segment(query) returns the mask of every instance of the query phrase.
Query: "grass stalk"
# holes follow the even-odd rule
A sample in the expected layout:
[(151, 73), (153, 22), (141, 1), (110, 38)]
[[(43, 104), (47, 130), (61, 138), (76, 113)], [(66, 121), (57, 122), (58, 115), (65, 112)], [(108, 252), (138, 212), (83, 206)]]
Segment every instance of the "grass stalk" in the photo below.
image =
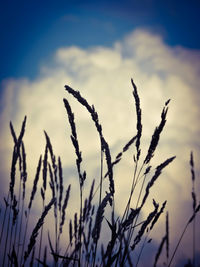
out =
[[(192, 187), (192, 194), (193, 206), (192, 204), (193, 208), (193, 212), (195, 213), (196, 205), (197, 204), (196, 201), (195, 184), (195, 172), (194, 165), (193, 152), (191, 152), (190, 157), (190, 165), (191, 171)], [(196, 218), (194, 217), (192, 230), (193, 232), (193, 266), (195, 267), (196, 264), (195, 259), (196, 242), (195, 238), (196, 230)]]
[(5, 207), (6, 206), (4, 211), (3, 220), (1, 232), (0, 241), (0, 246), (1, 244), (1, 243), (3, 236), (5, 224), (7, 215), (7, 211), (8, 211), (9, 204), (8, 204), (10, 200), (9, 197), (10, 197), (9, 192), (6, 201), (4, 198), (5, 203)]
[[(40, 239), (39, 244), (38, 259), (39, 259), (38, 263), (38, 267), (39, 267), (39, 263), (41, 255), (42, 246), (43, 234), (43, 224), (41, 228)], [(45, 204), (44, 199), (43, 201), (43, 207), (42, 212), (44, 212)]]
[(6, 258), (7, 252), (7, 248), (8, 238), (10, 230), (10, 225), (11, 215), (11, 211), (12, 201), (9, 206), (9, 212), (7, 225), (6, 236), (4, 247), (3, 259), (3, 263), (2, 266), (4, 267), (5, 265)]
[(21, 245), (21, 240), (22, 234), (21, 236), (22, 230), (23, 221), (24, 215), (24, 198), (22, 201), (22, 207), (21, 211), (20, 222), (18, 236), (18, 240), (17, 245), (18, 243), (17, 250), (17, 257), (19, 254), (19, 249)]

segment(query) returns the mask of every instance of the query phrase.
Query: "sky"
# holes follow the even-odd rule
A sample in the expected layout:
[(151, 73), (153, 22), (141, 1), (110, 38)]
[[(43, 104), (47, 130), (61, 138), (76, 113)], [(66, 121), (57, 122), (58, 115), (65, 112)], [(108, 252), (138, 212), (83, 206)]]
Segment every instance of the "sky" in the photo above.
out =
[(160, 1), (156, 0), (128, 1), (89, 1), (56, 1), (47, 1), (19, 1), (12, 1), (12, 4), (3, 0), (1, 4), (0, 17), (1, 49), (0, 80), (12, 76), (16, 77), (27, 76), (33, 78), (38, 74), (41, 64), (47, 63), (58, 47), (74, 45), (75, 44), (84, 48), (99, 45), (112, 46), (113, 42), (121, 38), (127, 33), (137, 27), (143, 27), (148, 29), (153, 32), (161, 34), (169, 45), (173, 46), (180, 45), (192, 49), (197, 49), (200, 47), (199, 28), (199, 9), (200, 5), (198, 0), (191, 0), (189, 5), (187, 0), (179, 1)]
[[(71, 182), (76, 192), (75, 158), (69, 136), (70, 130), (62, 100), (64, 96), (69, 100), (75, 114), (77, 129), (84, 160), (82, 165), (87, 169), (89, 186), (93, 176), (99, 176), (99, 144), (98, 137), (87, 113), (64, 89), (65, 83), (82, 93), (89, 103), (94, 104), (99, 114), (105, 136), (110, 145), (113, 158), (136, 132), (136, 119), (134, 101), (132, 94), (131, 77), (136, 82), (141, 101), (143, 124), (142, 149), (144, 157), (155, 127), (160, 122), (160, 114), (165, 101), (171, 99), (166, 126), (153, 162), (154, 168), (167, 158), (176, 155), (176, 160), (164, 171), (162, 179), (151, 195), (161, 202), (167, 199), (170, 221), (172, 251), (186, 220), (191, 213), (191, 181), (189, 161), (191, 149), (194, 153), (197, 178), (196, 191), (200, 189), (199, 175), (200, 143), (199, 138), (200, 94), (199, 90), (200, 58), (199, 16), (200, 6), (199, 1), (169, 1), (144, 0), (140, 1), (14, 1), (1, 3), (0, 16), (0, 33), (1, 37), (0, 50), (0, 92), (1, 96), (0, 107), (0, 137), (1, 195), (6, 195), (8, 183), (6, 176), (9, 172), (12, 149), (12, 141), (9, 131), (9, 121), (12, 121), (18, 132), (24, 115), (27, 115), (27, 126), (25, 140), (30, 177), (27, 190), (31, 190), (32, 182), (39, 154), (44, 153), (45, 140), (42, 130), (46, 130), (51, 138), (56, 154), (62, 157), (67, 183)], [(116, 195), (120, 201), (116, 203), (117, 213), (121, 215), (129, 193), (131, 180), (133, 149), (128, 153), (116, 171)], [(184, 260), (191, 257), (191, 231), (188, 231), (176, 259), (176, 267), (182, 266)], [(156, 242), (162, 238), (164, 229), (161, 223), (154, 234)], [(76, 196), (72, 195), (71, 205), (77, 204)], [(145, 215), (153, 207), (150, 200)], [(197, 253), (200, 252), (200, 244), (197, 242)]]

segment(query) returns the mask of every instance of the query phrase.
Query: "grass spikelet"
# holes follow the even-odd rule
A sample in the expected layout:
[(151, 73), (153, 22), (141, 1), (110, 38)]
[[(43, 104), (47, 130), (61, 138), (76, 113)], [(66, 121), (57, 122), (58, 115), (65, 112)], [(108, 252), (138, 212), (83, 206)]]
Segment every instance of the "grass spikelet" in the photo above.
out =
[[(97, 131), (99, 134), (101, 145), (101, 150), (105, 152), (109, 178), (110, 182), (110, 189), (112, 194), (114, 194), (113, 172), (112, 169), (112, 163), (109, 146), (103, 136), (102, 131), (102, 127), (99, 121), (98, 115), (93, 105), (91, 107), (88, 103), (81, 95), (79, 91), (76, 91), (70, 87), (66, 85), (65, 84), (65, 89), (77, 99), (82, 105), (86, 107), (86, 108), (90, 114), (95, 124)], [(102, 182), (103, 181), (99, 182), (102, 183)]]
[(174, 157), (172, 157), (166, 160), (161, 164), (157, 167), (155, 173), (148, 184), (147, 185), (145, 194), (143, 198), (142, 203), (140, 208), (142, 208), (144, 205), (149, 194), (150, 189), (154, 184), (157, 179), (160, 175), (163, 169), (175, 159), (175, 155)]
[(68, 119), (70, 124), (72, 134), (75, 139), (77, 139), (76, 127), (74, 119), (74, 114), (71, 109), (69, 102), (68, 103), (67, 99), (63, 99), (64, 104), (68, 115)]
[(130, 208), (130, 214), (129, 214), (127, 219), (122, 223), (122, 227), (123, 227), (125, 231), (130, 225), (132, 225), (133, 222), (135, 218), (138, 214), (139, 213), (139, 209), (135, 209), (137, 210)]
[(167, 101), (165, 106), (162, 111), (161, 116), (161, 121), (158, 127), (156, 127), (153, 135), (151, 141), (148, 151), (147, 155), (144, 161), (144, 164), (148, 164), (153, 156), (158, 144), (160, 137), (160, 135), (164, 127), (166, 122), (166, 118), (168, 110), (168, 106), (167, 106), (169, 102)]
[(28, 208), (30, 211), (32, 204), (32, 202), (34, 199), (35, 194), (37, 190), (37, 185), (39, 178), (41, 166), (42, 160), (42, 156), (41, 154), (39, 160), (36, 173), (35, 178), (33, 184), (33, 188), (31, 194), (30, 200), (29, 203)]
[(82, 221), (85, 222), (86, 218), (87, 207), (88, 203), (88, 199), (86, 198), (84, 202), (83, 213), (82, 217)]
[(109, 259), (107, 260), (107, 264), (103, 265), (106, 266), (111, 266), (113, 260), (112, 253), (118, 237), (119, 236), (117, 230), (117, 223), (115, 222), (114, 221), (113, 225), (107, 220), (106, 220), (108, 224), (110, 229), (111, 229), (111, 239), (108, 244), (107, 247), (105, 255), (104, 253), (104, 258), (105, 258)]
[(10, 179), (10, 192), (11, 198), (13, 201), (13, 196), (15, 180), (16, 165), (18, 157), (20, 156), (20, 148), (24, 133), (25, 133), (26, 117), (26, 115), (23, 121), (19, 137), (17, 140), (12, 123), (10, 123), (11, 134), (12, 134), (15, 144), (14, 146), (12, 160)]
[(160, 216), (163, 212), (165, 208), (167, 201), (163, 201), (165, 202), (163, 203), (161, 209), (160, 207), (160, 211), (158, 211), (154, 218), (150, 227), (150, 230), (152, 230), (152, 228), (153, 228), (155, 224), (158, 220)]
[(12, 161), (11, 171), (10, 178), (11, 176), (10, 183), (10, 191), (11, 199), (13, 200), (14, 189), (15, 181), (16, 165), (18, 156), (17, 151), (17, 147), (15, 146), (13, 150)]
[(195, 174), (194, 163), (193, 156), (193, 152), (191, 152), (190, 159), (191, 176), (192, 182), (192, 192), (193, 208), (194, 212), (196, 207), (197, 203), (196, 200), (195, 185)]
[(74, 216), (74, 231), (75, 239), (77, 239), (78, 228), (77, 217), (77, 213), (75, 213)]
[(71, 138), (75, 151), (77, 158), (76, 162), (78, 174), (79, 174), (79, 178), (81, 187), (83, 186), (84, 180), (84, 175), (82, 175), (81, 170), (81, 166), (82, 158), (77, 137), (75, 121), (74, 120), (74, 115), (71, 109), (69, 102), (68, 103), (67, 99), (63, 99), (66, 110), (68, 115), (68, 119), (70, 124), (71, 130), (71, 134), (72, 132)]
[(45, 152), (43, 162), (43, 172), (42, 170), (43, 174), (43, 188), (44, 192), (46, 191), (47, 181), (47, 174), (48, 158), (48, 148), (47, 143), (45, 147)]
[(93, 241), (95, 245), (95, 249), (93, 259), (93, 267), (95, 266), (96, 257), (97, 245), (100, 235), (102, 222), (104, 217), (104, 211), (107, 204), (110, 200), (112, 196), (112, 193), (107, 193), (105, 197), (103, 199), (101, 203), (98, 208), (97, 212), (94, 226), (92, 231), (92, 235)]
[(106, 206), (112, 195), (111, 193), (108, 193), (103, 199), (99, 207), (98, 208), (96, 216), (95, 223), (94, 227), (92, 231), (92, 237), (94, 241), (95, 245), (97, 243), (100, 236), (101, 226), (103, 219), (104, 215), (104, 211)]
[(70, 218), (69, 227), (69, 234), (70, 240), (70, 244), (72, 244), (73, 235), (72, 234), (72, 221)]
[(16, 196), (14, 195), (12, 207), (13, 213), (13, 217), (12, 224), (14, 225), (17, 219), (17, 217), (19, 210), (17, 208), (17, 203), (18, 203), (16, 199)]
[(157, 263), (161, 253), (164, 245), (166, 241), (166, 236), (163, 237), (157, 252), (155, 257), (154, 266), (155, 267), (157, 266)]
[(44, 132), (45, 136), (48, 149), (50, 153), (52, 163), (54, 175), (55, 182), (56, 186), (57, 191), (58, 190), (58, 186), (57, 175), (57, 171), (56, 158), (54, 154), (52, 145), (49, 137), (47, 133), (46, 132), (45, 130)]
[(71, 185), (69, 185), (67, 191), (66, 189), (66, 194), (64, 202), (62, 208), (62, 219), (60, 225), (60, 233), (62, 233), (62, 228), (64, 224), (65, 220), (65, 213), (67, 206), (70, 194)]
[[(192, 196), (192, 200), (193, 212), (195, 212), (196, 207), (197, 203), (195, 189), (195, 172), (193, 156), (193, 152), (191, 152), (190, 157), (190, 167), (191, 171), (192, 185), (192, 190), (191, 194)], [(195, 267), (195, 260), (196, 256), (195, 258), (196, 242), (196, 221), (194, 217), (193, 224), (193, 264)]]
[(140, 242), (141, 238), (143, 235), (148, 225), (149, 225), (156, 215), (158, 210), (159, 204), (158, 204), (154, 201), (153, 200), (154, 207), (154, 211), (149, 214), (147, 218), (142, 225), (141, 228), (138, 233), (134, 240), (134, 242), (132, 246), (131, 247), (132, 250), (134, 250), (134, 249), (139, 242)]
[(196, 208), (193, 214), (190, 218), (188, 222), (188, 224), (192, 222), (196, 216), (196, 215), (200, 210), (200, 202), (199, 204)]
[(133, 94), (135, 101), (136, 110), (137, 118), (137, 127), (136, 125), (137, 131), (137, 138), (136, 142), (137, 156), (137, 160), (139, 160), (140, 152), (140, 141), (142, 134), (142, 129), (141, 114), (142, 112), (140, 106), (140, 100), (138, 95), (137, 88), (133, 81), (133, 79), (131, 79), (131, 81), (134, 91), (133, 89)]
[(24, 200), (25, 197), (25, 189), (27, 178), (27, 171), (26, 162), (26, 158), (25, 147), (23, 141), (22, 142), (22, 147), (21, 145), (22, 149), (22, 166), (23, 174), (22, 172), (23, 182), (23, 191), (22, 196)]
[(195, 210), (197, 203), (196, 199), (196, 195), (194, 191), (192, 191), (191, 196), (192, 194), (193, 206), (193, 210)]
[(150, 171), (152, 166), (148, 166), (145, 171), (144, 174), (145, 177)]
[(111, 157), (110, 150), (108, 144), (103, 137), (102, 141), (103, 151), (105, 151), (107, 165), (108, 169), (108, 173), (110, 185), (109, 186), (110, 192), (113, 196), (115, 191), (114, 185), (113, 174), (113, 169)]
[(194, 166), (193, 153), (194, 152), (191, 152), (190, 159), (191, 173), (192, 181), (196, 180), (195, 179), (195, 175)]
[(92, 119), (95, 123), (95, 125), (97, 129), (98, 133), (99, 131), (100, 136), (102, 136), (102, 128), (100, 124), (99, 123), (98, 115), (93, 105), (91, 107), (88, 103), (81, 95), (79, 91), (76, 91), (70, 87), (66, 85), (65, 84), (65, 88), (68, 92), (69, 93), (73, 95), (83, 106), (85, 106), (88, 111), (91, 115)]
[(10, 205), (9, 204), (5, 197), (4, 196), (4, 201), (6, 208)]
[(45, 198), (45, 194), (43, 188), (41, 188), (41, 192), (40, 190), (41, 194), (41, 196), (44, 203)]
[(44, 220), (46, 216), (51, 208), (55, 201), (55, 198), (51, 200), (47, 206), (45, 206), (45, 208), (42, 214), (33, 230), (31, 235), (27, 249), (24, 254), (24, 263), (25, 263), (33, 248), (36, 242), (36, 239), (38, 235), (40, 229), (44, 222)]
[(89, 196), (88, 198), (86, 212), (85, 216), (86, 222), (88, 221), (90, 213), (92, 206), (93, 191), (94, 191), (95, 180), (93, 180), (90, 190)]
[(10, 128), (11, 134), (13, 138), (14, 144), (17, 145), (17, 139), (14, 128), (12, 124), (12, 122), (10, 122)]
[[(116, 157), (114, 162), (112, 162), (112, 166), (113, 166), (118, 163), (121, 159), (123, 155), (123, 152), (124, 154), (127, 150), (128, 152), (128, 150), (132, 144), (133, 144), (137, 137), (137, 135), (133, 137), (132, 137), (123, 148), (121, 152), (118, 153)], [(107, 173), (106, 173), (105, 177), (109, 174)]]
[(48, 163), (49, 172), (50, 180), (49, 184), (52, 192), (52, 198), (55, 198), (55, 183), (53, 177), (53, 173), (51, 167), (52, 166)]
[(26, 120), (26, 116), (25, 116), (23, 121), (22, 124), (22, 125), (19, 137), (18, 138), (18, 143), (17, 141), (18, 145), (18, 149), (20, 147), (21, 143), (22, 140), (25, 132)]
[(132, 144), (133, 144), (136, 139), (137, 138), (138, 138), (137, 134), (136, 136), (132, 137), (128, 142), (123, 148), (123, 153), (127, 151)]

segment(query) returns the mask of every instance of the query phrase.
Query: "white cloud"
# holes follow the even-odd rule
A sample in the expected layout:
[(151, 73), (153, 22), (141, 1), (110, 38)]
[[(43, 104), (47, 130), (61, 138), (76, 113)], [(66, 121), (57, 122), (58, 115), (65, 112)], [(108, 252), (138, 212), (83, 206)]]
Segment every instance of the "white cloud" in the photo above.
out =
[[(194, 150), (198, 166), (200, 126), (198, 122), (200, 115), (200, 108), (199, 79), (200, 67), (198, 61), (200, 55), (199, 51), (190, 51), (180, 47), (170, 47), (165, 44), (160, 36), (154, 35), (143, 30), (136, 30), (123, 39), (115, 43), (112, 48), (102, 47), (95, 47), (84, 49), (77, 47), (64, 47), (56, 50), (53, 67), (44, 66), (38, 79), (31, 81), (27, 79), (7, 80), (2, 101), (4, 109), (1, 115), (1, 157), (2, 173), (9, 173), (9, 161), (12, 147), (8, 127), (9, 120), (12, 120), (18, 131), (23, 117), (27, 114), (28, 120), (25, 141), (30, 170), (33, 176), (39, 155), (44, 152), (45, 140), (42, 131), (46, 130), (50, 136), (56, 154), (62, 156), (64, 168), (68, 168), (76, 162), (73, 153), (73, 149), (69, 138), (70, 130), (62, 100), (63, 96), (69, 99), (75, 113), (78, 136), (80, 140), (80, 147), (83, 152), (84, 166), (88, 168), (88, 177), (93, 177), (98, 168), (99, 161), (99, 141), (93, 124), (84, 108), (77, 104), (75, 100), (64, 91), (64, 85), (67, 84), (80, 91), (90, 104), (94, 104), (99, 114), (100, 121), (103, 126), (104, 135), (110, 144), (114, 157), (119, 152), (124, 143), (131, 137), (136, 134), (136, 118), (130, 78), (133, 77), (138, 89), (141, 100), (143, 123), (143, 149), (146, 150), (155, 126), (159, 123), (162, 107), (167, 99), (172, 98), (169, 111), (167, 125), (162, 135), (160, 146), (155, 157), (154, 163), (158, 164), (170, 156), (177, 155), (176, 161), (165, 170), (160, 180), (154, 188), (157, 201), (168, 199), (168, 208), (171, 212), (171, 224), (170, 228), (172, 241), (177, 240), (177, 229), (183, 228), (186, 215), (191, 205), (190, 201), (191, 183), (189, 165), (189, 159), (190, 149)], [(132, 159), (133, 150), (122, 162), (121, 166), (117, 167), (116, 189), (120, 201), (116, 207), (119, 214), (123, 209), (126, 202), (125, 196), (129, 194), (133, 164)], [(160, 226), (160, 236), (164, 235), (164, 227)], [(3, 176), (4, 184), (9, 184)], [(70, 176), (70, 180), (78, 178)]]

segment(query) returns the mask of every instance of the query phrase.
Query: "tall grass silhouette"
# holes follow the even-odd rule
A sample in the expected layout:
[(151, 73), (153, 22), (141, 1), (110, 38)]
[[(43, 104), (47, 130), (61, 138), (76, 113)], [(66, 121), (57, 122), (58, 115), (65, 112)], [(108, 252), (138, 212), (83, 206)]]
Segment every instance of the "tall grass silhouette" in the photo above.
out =
[[(141, 157), (141, 144), (143, 135), (142, 114), (138, 92), (135, 83), (131, 80), (133, 91), (133, 99), (136, 110), (136, 132), (126, 143), (115, 157), (111, 154), (110, 146), (103, 134), (103, 128), (94, 105), (90, 105), (86, 99), (77, 91), (66, 85), (65, 88), (67, 93), (73, 96), (75, 100), (87, 110), (98, 135), (100, 144), (100, 169), (99, 179), (96, 178), (92, 181), (88, 196), (84, 190), (88, 171), (83, 169), (82, 164), (83, 159), (78, 137), (75, 117), (69, 102), (65, 97), (63, 101), (71, 131), (71, 140), (76, 157), (76, 166), (79, 182), (79, 212), (74, 212), (73, 217), (69, 217), (67, 212), (71, 191), (71, 185), (64, 184), (62, 163), (61, 158), (55, 156), (49, 135), (44, 131), (46, 143), (44, 150), (44, 155), (40, 155), (30, 195), (27, 196), (26, 183), (29, 178), (25, 147), (23, 139), (26, 126), (26, 117), (24, 118), (19, 136), (18, 138), (11, 122), (10, 127), (13, 143), (13, 151), (10, 175), (10, 183), (8, 193), (4, 198), (3, 212), (1, 212), (1, 234), (0, 238), (1, 260), (1, 266), (116, 266), (137, 266), (142, 262), (145, 246), (151, 243), (151, 231), (155, 227), (160, 217), (166, 212), (166, 232), (155, 252), (154, 259), (148, 266), (157, 266), (164, 245), (166, 249), (166, 257), (165, 266), (171, 266), (180, 243), (189, 225), (193, 222), (193, 266), (196, 266), (195, 257), (195, 228), (196, 222), (195, 218), (200, 209), (200, 204), (197, 204), (197, 198), (195, 190), (195, 175), (193, 155), (191, 152), (190, 164), (192, 179), (192, 191), (193, 207), (190, 218), (186, 219), (186, 224), (181, 236), (177, 243), (174, 251), (170, 254), (169, 229), (169, 214), (166, 210), (167, 200), (160, 204), (152, 198), (152, 209), (145, 219), (142, 214), (150, 197), (150, 193), (165, 168), (174, 161), (175, 156), (171, 156), (155, 167), (150, 164), (158, 147), (162, 132), (166, 124), (169, 100), (165, 103), (161, 113), (160, 122), (153, 132), (149, 146), (144, 158)], [(126, 199), (127, 203), (124, 207), (124, 212), (120, 218), (116, 213), (115, 202), (115, 180), (114, 169), (120, 162), (126, 152), (134, 145), (132, 185), (128, 185), (130, 192)], [(30, 219), (33, 213), (33, 202), (41, 197), (41, 215), (37, 219), (35, 225), (30, 224)], [(54, 230), (49, 231), (48, 224), (44, 221), (50, 215)], [(65, 236), (62, 229), (68, 229), (69, 234)], [(65, 240), (66, 247), (61, 246), (61, 239)], [(105, 192), (104, 182), (108, 182), (108, 186)], [(18, 179), (19, 188), (16, 188), (16, 179)], [(107, 239), (102, 237), (105, 230)], [(49, 192), (52, 194), (49, 200)]]

